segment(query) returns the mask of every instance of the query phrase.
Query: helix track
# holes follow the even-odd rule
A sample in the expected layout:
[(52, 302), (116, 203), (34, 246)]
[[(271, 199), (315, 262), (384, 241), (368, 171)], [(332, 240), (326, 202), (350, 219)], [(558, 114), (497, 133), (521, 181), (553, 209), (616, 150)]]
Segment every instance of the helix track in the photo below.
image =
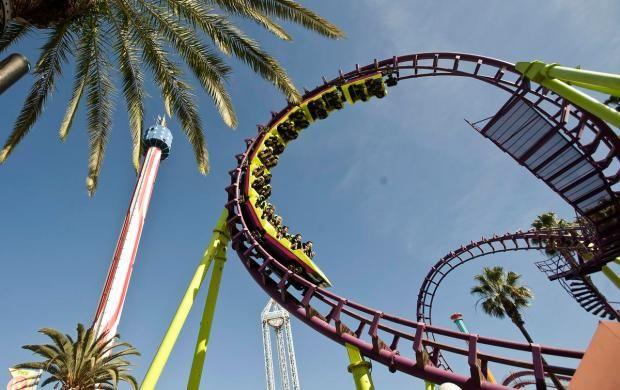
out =
[[(511, 388), (520, 389), (527, 387), (525, 386), (533, 385), (537, 385), (537, 380), (535, 377), (534, 372), (530, 371), (520, 371), (512, 373), (505, 378), (502, 383), (503, 385), (513, 387)], [(557, 376), (558, 379), (568, 386), (571, 378), (566, 376)], [(550, 388), (556, 388), (554, 384), (550, 381), (546, 381), (545, 385)]]
[[(433, 265), (426, 276), (419, 290), (417, 305), (417, 321), (432, 325), (432, 310), (434, 299), (441, 283), (449, 274), (470, 261), (489, 255), (508, 252), (531, 250), (544, 250), (547, 242), (554, 242), (554, 249), (571, 251), (583, 247), (584, 231), (580, 228), (573, 228), (542, 231), (534, 231), (507, 233), (501, 236), (495, 235), (490, 238), (483, 238), (479, 241), (470, 243), (450, 252)], [(572, 276), (569, 281), (559, 280), (562, 286), (585, 310), (601, 317), (616, 320), (620, 319), (616, 310), (592, 283), (588, 276)], [(545, 267), (549, 269), (557, 269), (557, 263), (562, 262), (562, 269), (568, 266), (559, 255), (554, 259), (549, 260), (554, 263), (554, 267)], [(444, 357), (440, 356), (438, 360), (438, 365), (447, 369), (451, 369)], [(435, 339), (434, 335), (429, 332), (429, 337)]]
[[(542, 355), (581, 359), (583, 352), (508, 341), (470, 334), (464, 334), (439, 327), (394, 316), (349, 300), (324, 289), (291, 270), (279, 250), (275, 250), (256, 227), (256, 211), (249, 199), (247, 181), (251, 162), (272, 127), (296, 110), (298, 106), (290, 105), (274, 115), (266, 126), (260, 126), (257, 137), (246, 141), (248, 150), (236, 156), (238, 166), (230, 172), (231, 184), (227, 189), (228, 226), (232, 239), (232, 246), (255, 281), (284, 308), (317, 331), (341, 344), (348, 343), (358, 347), (364, 355), (387, 366), (392, 371), (401, 371), (436, 383), (453, 382), (467, 389), (498, 389), (504, 386), (483, 381), (488, 362), (533, 371), (537, 384), (544, 388), (545, 371), (570, 376), (575, 368), (543, 364)], [(365, 76), (381, 74), (391, 86), (403, 80), (435, 76), (456, 76), (473, 78), (497, 87), (509, 93), (512, 97), (483, 128), (473, 127), (538, 177), (572, 206), (594, 228), (597, 252), (593, 259), (555, 277), (570, 277), (594, 272), (618, 255), (619, 194), (615, 190), (620, 174), (612, 170), (618, 168), (620, 147), (617, 135), (606, 124), (547, 90), (521, 77), (512, 64), (491, 58), (459, 53), (421, 53), (377, 61), (338, 76), (304, 95), (306, 100)], [(445, 352), (465, 357), (470, 371), (465, 374), (452, 372), (439, 364), (439, 356)], [(485, 345), (505, 352), (500, 355), (481, 352)], [(439, 335), (451, 342), (439, 342), (427, 336), (427, 332)], [(521, 353), (526, 358), (514, 359), (515, 352)]]

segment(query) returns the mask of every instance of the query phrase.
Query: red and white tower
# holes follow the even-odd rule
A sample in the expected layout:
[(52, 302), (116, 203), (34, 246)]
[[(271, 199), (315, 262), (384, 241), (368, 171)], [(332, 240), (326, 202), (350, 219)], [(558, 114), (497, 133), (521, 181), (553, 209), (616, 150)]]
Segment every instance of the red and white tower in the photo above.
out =
[(142, 141), (146, 154), (121, 231), (94, 320), (94, 326), (96, 337), (106, 332), (109, 339), (115, 335), (120, 319), (143, 227), (160, 162), (169, 156), (172, 142), (172, 134), (166, 126), (165, 118), (159, 118), (158, 124), (148, 129)]

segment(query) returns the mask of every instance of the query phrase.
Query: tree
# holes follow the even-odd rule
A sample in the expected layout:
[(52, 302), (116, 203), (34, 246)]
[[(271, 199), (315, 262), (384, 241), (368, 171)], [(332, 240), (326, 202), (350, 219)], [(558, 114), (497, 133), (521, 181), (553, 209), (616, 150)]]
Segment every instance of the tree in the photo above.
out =
[(618, 111), (620, 111), (620, 97), (618, 96), (609, 96), (609, 98), (603, 103), (611, 107), (614, 107), (615, 105), (615, 110)]
[[(519, 284), (521, 275), (511, 271), (505, 272), (501, 266), (495, 266), (491, 268), (485, 266), (480, 274), (473, 277), (479, 283), (471, 289), (471, 294), (479, 298), (475, 305), (480, 305), (485, 313), (493, 317), (502, 318), (508, 317), (517, 327), (529, 344), (533, 343), (533, 339), (525, 328), (525, 324), (520, 311), (529, 306), (533, 297), (532, 291), (527, 287)], [(555, 375), (549, 372), (550, 376), (557, 388), (562, 389), (563, 387)], [(547, 364), (543, 357), (543, 362), (546, 366)]]
[[(541, 240), (544, 247), (545, 254), (550, 257), (560, 254), (572, 268), (577, 267), (582, 260), (587, 261), (593, 257), (593, 252), (594, 244), (581, 240), (578, 245), (564, 241), (560, 238), (551, 240), (547, 239)], [(584, 222), (578, 218), (576, 222), (570, 222), (558, 217), (552, 212), (547, 212), (538, 216), (531, 225), (536, 231), (551, 230), (562, 230), (581, 226)], [(576, 260), (571, 251), (575, 251), (578, 255), (579, 262)], [(538, 240), (534, 239), (531, 241), (535, 244), (541, 244)]]
[(112, 120), (115, 87), (111, 73), (114, 60), (119, 71), (133, 145), (132, 159), (136, 170), (139, 166), (141, 133), (143, 125), (145, 90), (144, 69), (150, 71), (163, 99), (168, 116), (177, 116), (194, 151), (199, 171), (205, 175), (209, 170), (208, 157), (201, 119), (192, 94), (192, 86), (185, 80), (183, 68), (171, 58), (178, 56), (197, 80), (200, 86), (212, 99), (226, 125), (236, 128), (237, 118), (225, 85), (231, 69), (217, 52), (234, 56), (283, 92), (289, 101), (297, 102), (301, 96), (280, 64), (234, 24), (230, 20), (231, 16), (245, 18), (257, 23), (282, 40), (291, 40), (291, 36), (274, 19), (295, 23), (329, 38), (341, 38), (343, 34), (337, 27), (317, 14), (291, 0), (9, 0), (13, 5), (14, 17), (0, 38), (0, 53), (34, 29), (44, 29), (48, 37), (34, 68), (35, 80), (8, 139), (0, 152), (0, 163), (4, 162), (39, 118), (50, 95), (69, 58), (74, 56), (76, 65), (72, 95), (59, 130), (60, 139), (65, 140), (69, 133), (77, 110), (82, 100), (86, 100), (90, 154), (88, 167), (87, 186), (90, 196), (95, 192)]
[[(567, 229), (575, 226), (575, 224), (569, 222), (562, 218), (558, 218), (553, 212), (550, 211), (539, 215), (532, 223), (532, 227), (537, 231), (552, 230), (558, 230)], [(559, 240), (551, 240), (545, 239), (541, 240), (533, 239), (532, 242), (537, 245), (542, 243), (545, 249), (545, 254), (551, 258), (561, 252), (564, 255), (566, 251), (557, 249), (563, 243)], [(574, 263), (574, 260), (568, 252), (568, 256), (567, 261)]]
[(97, 389), (112, 390), (118, 387), (119, 382), (127, 382), (133, 389), (138, 390), (138, 384), (135, 378), (127, 373), (130, 364), (124, 357), (132, 355), (139, 355), (136, 349), (126, 342), (117, 343), (118, 336), (106, 340), (105, 333), (96, 338), (92, 327), (86, 330), (82, 324), (77, 324), (77, 337), (74, 341), (71, 336), (50, 328), (44, 328), (39, 331), (53, 340), (51, 344), (27, 345), (22, 347), (31, 351), (43, 358), (42, 362), (29, 362), (16, 365), (16, 368), (41, 369), (50, 376), (41, 383), (41, 387), (51, 384), (55, 384), (54, 388), (60, 385), (60, 390), (93, 390)]

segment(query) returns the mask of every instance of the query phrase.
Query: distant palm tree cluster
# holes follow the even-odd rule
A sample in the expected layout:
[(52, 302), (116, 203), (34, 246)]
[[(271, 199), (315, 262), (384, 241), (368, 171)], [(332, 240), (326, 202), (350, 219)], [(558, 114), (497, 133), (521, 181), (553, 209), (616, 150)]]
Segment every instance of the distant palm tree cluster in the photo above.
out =
[[(35, 80), (9, 137), (0, 152), (0, 163), (4, 162), (40, 117), (47, 99), (51, 94), (69, 59), (76, 58), (72, 94), (59, 129), (60, 140), (65, 140), (69, 133), (77, 110), (84, 99), (87, 110), (87, 126), (90, 142), (90, 155), (86, 185), (91, 196), (95, 191), (112, 122), (115, 92), (113, 69), (118, 69), (129, 120), (129, 126), (133, 144), (133, 163), (137, 170), (139, 165), (146, 93), (144, 70), (148, 72), (161, 93), (163, 104), (168, 114), (177, 118), (193, 148), (199, 171), (205, 175), (209, 169), (208, 156), (201, 118), (193, 94), (193, 87), (184, 74), (184, 66), (193, 75), (202, 90), (210, 96), (227, 126), (236, 127), (238, 121), (226, 86), (231, 70), (218, 51), (227, 56), (234, 56), (276, 87), (292, 102), (298, 101), (300, 95), (283, 67), (231, 21), (231, 17), (239, 17), (255, 22), (280, 39), (288, 41), (293, 38), (275, 19), (297, 24), (329, 38), (339, 38), (344, 35), (337, 27), (311, 10), (292, 0), (11, 0), (14, 16), (0, 38), (0, 53), (35, 29), (44, 29), (47, 38), (34, 69)], [(178, 56), (183, 64), (175, 61)]]

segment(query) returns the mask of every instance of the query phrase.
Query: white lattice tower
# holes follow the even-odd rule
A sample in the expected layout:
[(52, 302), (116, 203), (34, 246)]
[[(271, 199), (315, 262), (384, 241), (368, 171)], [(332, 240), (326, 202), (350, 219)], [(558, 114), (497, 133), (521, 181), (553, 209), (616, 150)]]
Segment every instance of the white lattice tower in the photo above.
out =
[(275, 376), (274, 371), (271, 338), (271, 329), (275, 331), (281, 385), (283, 390), (300, 390), (297, 368), (294, 349), (289, 313), (281, 308), (272, 298), (264, 308), (261, 314), (261, 318), (265, 363), (265, 369), (267, 386), (267, 390), (275, 390)]

